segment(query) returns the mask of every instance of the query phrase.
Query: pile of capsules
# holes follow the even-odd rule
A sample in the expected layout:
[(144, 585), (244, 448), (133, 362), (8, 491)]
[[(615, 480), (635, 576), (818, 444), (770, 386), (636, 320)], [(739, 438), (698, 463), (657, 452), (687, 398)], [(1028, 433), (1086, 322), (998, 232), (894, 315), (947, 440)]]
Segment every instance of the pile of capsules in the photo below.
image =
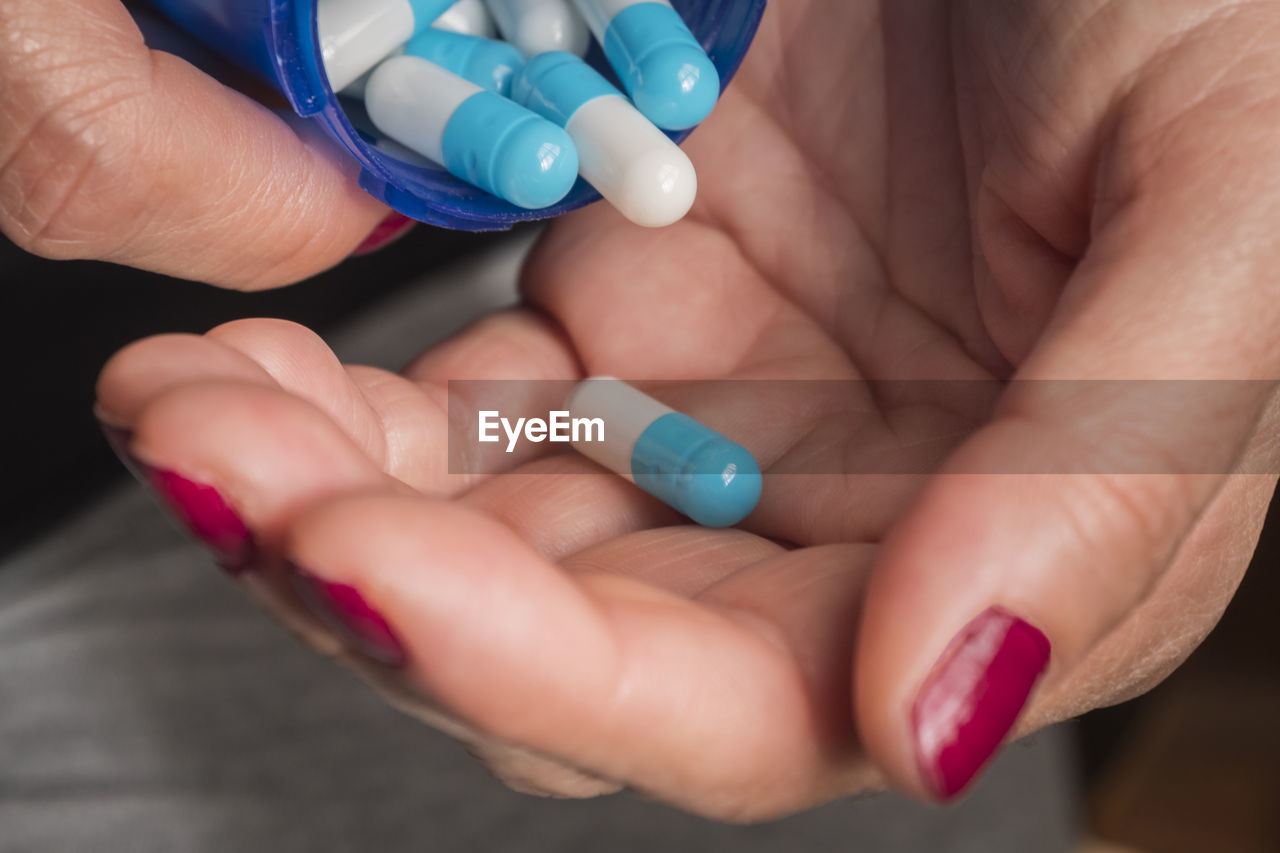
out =
[[(579, 174), (629, 220), (650, 227), (668, 225), (684, 216), (696, 196), (696, 174), (687, 156), (660, 130), (684, 130), (701, 122), (714, 107), (721, 88), (717, 69), (667, 0), (318, 0), (317, 25), (325, 71), (332, 89), (347, 97), (362, 98), (370, 121), (381, 133), (473, 185), (524, 209), (540, 209), (556, 204), (570, 191)], [(626, 90), (626, 96), (583, 60), (593, 33)]]

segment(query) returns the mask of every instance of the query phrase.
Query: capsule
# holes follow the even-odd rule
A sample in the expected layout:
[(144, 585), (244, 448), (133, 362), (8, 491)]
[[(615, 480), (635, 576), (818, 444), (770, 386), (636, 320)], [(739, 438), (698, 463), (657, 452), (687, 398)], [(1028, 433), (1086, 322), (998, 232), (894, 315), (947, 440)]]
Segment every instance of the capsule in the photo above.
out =
[(496, 34), (495, 26), (482, 0), (458, 0), (434, 21), (432, 26), (438, 29), (486, 38), (494, 38)]
[[(340, 91), (341, 96), (363, 100), (364, 99), (368, 81), (373, 72), (372, 68), (371, 70), (362, 75)], [(395, 49), (389, 54), (387, 58), (403, 55), (406, 49), (402, 46)]]
[(580, 58), (564, 52), (550, 52), (531, 58), (512, 86), (512, 99), (565, 128), (578, 150), (580, 175), (628, 219), (642, 226), (659, 227), (674, 223), (686, 214), (694, 201), (697, 187), (696, 171), (685, 153), (632, 106), (608, 81)]
[(761, 495), (763, 479), (758, 463), (746, 449), (688, 416), (675, 411), (620, 380), (609, 377), (589, 378), (576, 386), (565, 405), (573, 418), (599, 419), (603, 424), (603, 440), (586, 440), (600, 437), (598, 431), (584, 430), (579, 441), (572, 442), (576, 450), (606, 468), (634, 482), (637, 486), (704, 527), (725, 527), (739, 523), (753, 511)]
[(504, 38), (513, 44), (528, 58), (543, 52), (560, 50), (584, 56), (590, 43), (590, 34), (585, 23), (567, 0), (486, 0), (487, 6)]
[(336, 92), (345, 89), (420, 31), (425, 29), (451, 5), (452, 0), (319, 0), (317, 7), (317, 27), (323, 64), (331, 89)]
[(577, 178), (578, 158), (574, 145), (563, 129), (517, 104), (418, 57), (405, 55), (386, 60), (370, 75), (364, 101), (371, 121), (383, 133), (421, 155), (445, 167), (452, 174), (521, 208), (538, 209), (554, 204), (566, 195)]
[(430, 28), (411, 39), (405, 47), (405, 54), (423, 58), (475, 84), (504, 96), (510, 95), (513, 77), (523, 69), (524, 61), (519, 51), (509, 43)]
[(657, 126), (669, 130), (681, 130), (695, 126), (708, 116), (719, 97), (720, 83), (716, 68), (679, 15), (666, 0), (573, 0), (603, 49), (607, 59), (640, 112)]

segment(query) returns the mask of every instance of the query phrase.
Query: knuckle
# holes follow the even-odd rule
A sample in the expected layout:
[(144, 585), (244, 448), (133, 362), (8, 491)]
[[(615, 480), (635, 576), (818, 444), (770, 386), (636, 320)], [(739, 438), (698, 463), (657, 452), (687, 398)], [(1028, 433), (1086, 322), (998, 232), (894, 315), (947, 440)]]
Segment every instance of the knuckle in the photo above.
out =
[[(1174, 473), (1094, 473), (1089, 475), (1068, 477), (1064, 489), (1065, 519), (1086, 554), (1092, 552), (1094, 559), (1085, 560), (1080, 568), (1091, 572), (1097, 591), (1116, 603), (1139, 601), (1149, 592), (1174, 554), (1195, 518), (1194, 476)], [(1126, 549), (1130, 571), (1106, 571), (1089, 569), (1117, 565), (1117, 549)]]

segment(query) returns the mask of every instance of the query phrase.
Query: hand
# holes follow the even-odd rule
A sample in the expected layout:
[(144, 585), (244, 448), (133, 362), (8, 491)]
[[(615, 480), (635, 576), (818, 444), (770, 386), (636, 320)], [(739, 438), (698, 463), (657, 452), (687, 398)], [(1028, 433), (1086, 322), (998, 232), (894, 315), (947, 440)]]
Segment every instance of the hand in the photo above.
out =
[(259, 289), (294, 282), (329, 268), (351, 254), (391, 211), (358, 188), (355, 167), (310, 122), (288, 118), (221, 84), (173, 54), (149, 49), (131, 15), (118, 0), (17, 0), (0, 5), (0, 228), (20, 248), (49, 258), (106, 260), (238, 289)]
[[(201, 337), (161, 336), (124, 350), (104, 369), (99, 412), (132, 433), (132, 453), (168, 474), (151, 476), (227, 557), (250, 558), (241, 579), (316, 641), (349, 658), (412, 709), (442, 709), (499, 773), (518, 785), (580, 796), (624, 784), (705, 815), (741, 820), (775, 816), (886, 781), (917, 797), (951, 797), (980, 769), (1030, 694), (1017, 733), (1143, 692), (1175, 667), (1213, 627), (1246, 567), (1275, 478), (1273, 380), (1280, 372), (1274, 216), (1279, 203), (1280, 14), (1268, 4), (1055, 2), (803, 3), (773, 4), (747, 63), (711, 119), (688, 143), (703, 189), (692, 217), (669, 230), (641, 231), (598, 205), (558, 222), (532, 257), (522, 283), (529, 307), (490, 317), (397, 375), (340, 364), (310, 332), (273, 321), (236, 322)], [(522, 463), (540, 476), (466, 478), (446, 473), (446, 380), (464, 378), (572, 379), (602, 373), (645, 379), (772, 380), (791, 397), (689, 393), (673, 403), (748, 444), (768, 471), (814, 470), (812, 459), (850, 474), (767, 477), (763, 502), (741, 530), (700, 530), (569, 452)], [(304, 612), (279, 568), (285, 561), (304, 568), (313, 603), (347, 612), (348, 636), (339, 642)], [(990, 413), (956, 390), (1015, 376)], [(1195, 385), (1092, 380), (1256, 379)], [(861, 385), (858, 379), (943, 381)]]

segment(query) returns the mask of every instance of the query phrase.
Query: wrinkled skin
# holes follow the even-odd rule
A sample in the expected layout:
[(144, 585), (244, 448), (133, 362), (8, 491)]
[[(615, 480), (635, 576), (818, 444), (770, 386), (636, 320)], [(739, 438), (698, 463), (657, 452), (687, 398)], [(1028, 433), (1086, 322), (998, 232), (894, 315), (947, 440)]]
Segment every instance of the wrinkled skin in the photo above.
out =
[[(886, 457), (913, 475), (770, 477), (761, 506), (738, 531), (684, 527), (670, 511), (569, 453), (520, 462), (539, 477), (464, 477), (447, 474), (445, 381), (458, 378), (575, 378), (599, 372), (640, 379), (1273, 379), (1280, 374), (1276, 220), (1280, 188), (1280, 14), (1274, 4), (1180, 0), (1002, 0), (820, 3), (774, 2), (742, 73), (687, 148), (700, 173), (700, 201), (684, 223), (644, 232), (598, 204), (556, 222), (529, 262), (522, 285), (528, 306), (487, 318), (397, 374), (340, 365), (312, 333), (275, 321), (239, 321), (201, 336), (159, 336), (124, 349), (102, 373), (99, 413), (133, 432), (133, 452), (150, 464), (216, 486), (256, 533), (268, 579), (285, 557), (324, 578), (354, 585), (388, 619), (409, 651), (409, 666), (395, 674), (355, 663), (399, 700), (463, 738), (503, 779), (520, 788), (581, 797), (626, 785), (695, 812), (732, 820), (764, 819), (884, 783), (929, 797), (914, 755), (910, 716), (914, 695), (952, 636), (982, 609), (998, 603), (1044, 630), (1053, 644), (1051, 665), (1022, 717), (1021, 732), (1141, 693), (1173, 669), (1213, 627), (1245, 570), (1273, 487), (1276, 458), (1271, 382), (1200, 385), (1192, 398), (1127, 393), (1105, 383), (1020, 383), (1004, 393), (991, 417), (943, 383), (827, 396), (801, 384), (789, 400), (690, 393), (671, 402), (743, 439), (767, 468), (796, 470), (815, 458), (864, 472)], [(20, 155), (3, 173), (5, 231), (33, 250), (53, 255), (95, 227), (87, 202), (41, 213)], [(201, 276), (242, 287), (281, 282), (335, 261), (310, 243), (260, 268), (196, 265)], [(352, 244), (375, 219), (344, 182), (303, 184), (335, 207)], [(184, 235), (148, 233), (149, 254), (96, 253), (154, 268), (176, 269)], [(272, 609), (333, 653), (335, 644), (272, 584), (251, 578)], [(232, 245), (244, 218), (220, 220), (206, 253)], [(221, 92), (218, 110), (254, 109)], [(278, 122), (269, 131), (283, 149), (295, 144)]]

